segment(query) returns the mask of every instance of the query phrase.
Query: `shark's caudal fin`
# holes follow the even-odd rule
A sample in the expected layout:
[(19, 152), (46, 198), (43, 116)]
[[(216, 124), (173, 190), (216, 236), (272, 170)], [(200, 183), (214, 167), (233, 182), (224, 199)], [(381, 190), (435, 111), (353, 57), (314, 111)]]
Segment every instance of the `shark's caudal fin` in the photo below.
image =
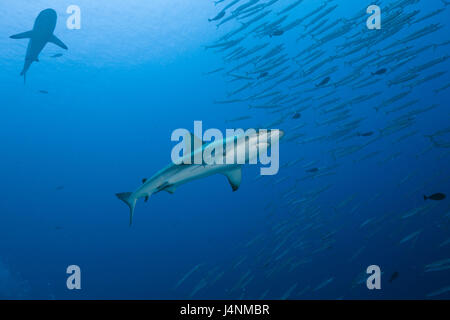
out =
[(24, 83), (26, 83), (26, 76), (27, 72), (30, 67), (32, 63), (32, 61), (30, 60), (26, 60), (23, 68), (20, 74), (22, 76), (24, 76)]
[(121, 200), (125, 202), (128, 206), (130, 210), (130, 227), (132, 224), (133, 216), (136, 203), (136, 198), (135, 198), (131, 196), (133, 194), (130, 192), (126, 192), (122, 193), (117, 193), (116, 196)]
[(23, 76), (24, 78), (24, 84), (26, 84), (26, 71), (27, 71), (24, 66), (24, 69), (21, 71), (20, 76)]
[[(31, 31), (29, 31), (17, 34), (10, 36), (11, 39), (27, 39), (32, 37), (33, 33), (32, 29)], [(27, 64), (29, 65), (25, 65), (21, 73), (19, 74), (22, 76), (24, 76), (24, 83), (26, 83), (26, 73), (31, 63)]]
[(20, 76), (23, 76), (24, 78), (24, 86), (26, 83), (26, 72), (24, 71), (23, 70), (20, 74)]

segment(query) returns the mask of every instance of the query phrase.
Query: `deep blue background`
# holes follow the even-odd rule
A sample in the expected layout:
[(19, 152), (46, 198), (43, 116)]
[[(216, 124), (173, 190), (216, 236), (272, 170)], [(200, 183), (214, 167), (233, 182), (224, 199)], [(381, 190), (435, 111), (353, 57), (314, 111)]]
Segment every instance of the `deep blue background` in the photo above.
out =
[[(424, 203), (423, 194), (450, 193), (449, 149), (434, 148), (420, 156), (432, 144), (424, 135), (449, 127), (450, 89), (434, 95), (433, 90), (449, 82), (449, 74), (414, 89), (407, 99), (420, 98), (421, 102), (411, 109), (438, 103), (438, 108), (418, 116), (413, 127), (377, 141), (356, 154), (334, 160), (328, 151), (336, 146), (331, 142), (280, 144), (281, 164), (301, 158), (300, 164), (280, 171), (277, 176), (258, 179), (259, 167), (245, 167), (241, 189), (233, 194), (224, 176), (215, 176), (180, 187), (174, 195), (159, 192), (146, 203), (138, 202), (133, 228), (128, 228), (128, 208), (115, 197), (116, 192), (133, 191), (144, 177), (149, 177), (170, 162), (171, 132), (178, 128), (193, 129), (193, 120), (202, 120), (205, 128), (228, 129), (226, 120), (251, 114), (251, 120), (235, 123), (239, 127), (255, 127), (275, 121), (280, 117), (263, 110), (249, 111), (246, 104), (213, 104), (235, 88), (219, 73), (207, 77), (203, 74), (224, 65), (220, 55), (203, 47), (218, 39), (232, 25), (218, 29), (206, 20), (215, 16), (219, 10), (211, 1), (125, 1), (33, 1), (0, 1), (0, 144), (0, 297), (11, 298), (103, 299), (258, 298), (267, 290), (266, 298), (282, 298), (292, 285), (297, 284), (289, 298), (335, 299), (340, 298), (425, 298), (428, 293), (450, 285), (449, 270), (424, 273), (424, 265), (449, 257), (450, 244), (439, 246), (449, 237), (450, 205), (448, 200)], [(27, 41), (9, 39), (10, 35), (30, 30), (37, 13), (48, 7), (55, 8), (59, 18), (55, 34), (70, 47), (61, 58), (53, 59), (49, 56), (63, 51), (50, 43), (41, 53), (40, 62), (32, 64), (25, 85), (20, 77)], [(352, 117), (366, 116), (360, 131), (378, 131), (395, 117), (376, 112), (373, 107), (404, 89), (381, 84), (357, 94), (380, 90), (383, 95), (353, 107)], [(420, 46), (448, 41), (449, 7), (446, 11), (418, 26), (406, 27), (395, 39), (431, 23), (441, 22), (445, 28), (409, 45)], [(287, 120), (278, 127), (286, 131), (304, 122), (306, 137), (320, 136), (333, 130), (330, 126), (315, 126), (319, 114), (310, 108), (299, 120)], [(378, 264), (383, 272), (382, 291), (370, 291), (355, 280), (371, 264)], [(338, 164), (335, 175), (295, 182), (307, 175), (303, 166), (313, 160), (318, 168)], [(82, 291), (66, 290), (66, 267), (71, 264), (80, 265), (82, 272)], [(82, 30), (69, 30), (65, 27), (66, 9), (69, 4), (78, 4), (82, 11)], [(340, 8), (330, 17), (353, 16), (373, 2), (335, 1)], [(290, 191), (299, 199), (328, 184), (333, 186), (302, 208), (292, 206), (284, 195)], [(294, 41), (303, 30), (301, 26), (292, 33), (270, 41), (285, 43), (287, 52), (294, 53), (306, 48), (308, 43)], [(450, 46), (422, 53), (405, 69), (448, 54)], [(420, 1), (413, 9), (425, 14), (443, 6), (441, 1)], [(305, 4), (289, 13), (292, 20), (317, 7), (319, 2), (305, 0)], [(404, 213), (427, 204), (432, 206), (424, 213), (402, 220)], [(351, 88), (339, 87), (342, 100), (357, 96)], [(315, 252), (326, 243), (324, 239), (330, 231), (334, 240), (331, 248)], [(396, 145), (392, 142), (413, 129), (420, 132)], [(340, 65), (339, 72), (331, 77), (338, 78), (352, 72), (351, 66)], [(400, 240), (419, 229), (421, 233), (416, 240), (400, 244)], [(422, 73), (426, 75), (449, 68), (448, 61)], [(244, 287), (236, 285), (248, 271), (254, 278)], [(311, 260), (289, 272), (289, 266), (303, 258)], [(176, 283), (199, 263), (199, 268), (177, 287)], [(354, 162), (373, 151), (381, 151), (377, 157)], [(305, 240), (305, 247), (293, 248), (293, 242), (299, 239)], [(332, 282), (320, 290), (313, 290), (330, 277)], [(389, 284), (389, 275), (399, 271), (399, 278)], [(354, 198), (347, 206), (337, 206), (353, 194)], [(191, 296), (197, 285), (203, 281), (209, 283)], [(396, 153), (400, 156), (383, 164), (378, 163)], [(277, 11), (291, 1), (279, 0)], [(304, 216), (318, 208), (318, 215), (309, 218)], [(361, 227), (369, 217), (376, 222)], [(276, 233), (281, 222), (288, 227)], [(401, 180), (410, 174), (412, 178), (400, 185)], [(437, 298), (450, 298), (448, 291)], [(303, 231), (307, 221), (312, 226)], [(221, 275), (217, 282), (210, 280)], [(351, 259), (360, 249), (361, 254)]]

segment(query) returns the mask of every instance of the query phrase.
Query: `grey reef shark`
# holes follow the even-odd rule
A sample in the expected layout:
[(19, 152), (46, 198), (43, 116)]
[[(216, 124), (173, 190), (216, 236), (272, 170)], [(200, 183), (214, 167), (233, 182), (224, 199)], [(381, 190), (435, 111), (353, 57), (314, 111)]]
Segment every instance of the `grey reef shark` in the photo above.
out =
[(62, 48), (67, 50), (68, 48), (62, 41), (53, 34), (57, 21), (57, 15), (54, 9), (46, 9), (41, 11), (36, 19), (32, 30), (17, 34), (9, 37), (13, 39), (29, 39), (28, 47), (27, 48), (24, 66), (20, 74), (24, 76), (24, 83), (26, 80), (26, 74), (33, 62), (39, 62), (39, 55), (47, 43), (52, 43)]
[[(242, 178), (242, 164), (207, 164), (203, 163), (199, 164), (185, 164), (184, 160), (181, 164), (172, 163), (163, 169), (159, 171), (151, 178), (142, 180), (143, 184), (137, 188), (134, 192), (125, 192), (115, 194), (119, 199), (126, 203), (130, 210), (130, 218), (129, 222), (131, 227), (137, 199), (144, 198), (146, 202), (151, 195), (164, 191), (173, 194), (179, 186), (191, 181), (207, 177), (216, 174), (221, 174), (227, 177), (233, 191), (236, 191), (240, 186)], [(249, 163), (257, 155), (248, 151), (252, 149), (256, 151), (273, 147), (284, 134), (281, 130), (275, 129), (267, 133), (267, 139), (261, 139), (262, 132), (242, 139), (232, 136), (225, 139), (216, 141), (209, 143), (205, 143), (199, 138), (191, 134), (185, 140), (193, 140), (193, 145), (201, 146), (195, 149), (185, 157), (191, 159), (196, 158), (196, 154), (202, 154), (206, 148), (213, 149), (218, 145), (224, 146), (228, 143), (236, 143), (232, 149), (225, 148), (222, 155), (226, 158), (228, 152), (232, 152), (238, 158), (243, 158), (245, 163)]]

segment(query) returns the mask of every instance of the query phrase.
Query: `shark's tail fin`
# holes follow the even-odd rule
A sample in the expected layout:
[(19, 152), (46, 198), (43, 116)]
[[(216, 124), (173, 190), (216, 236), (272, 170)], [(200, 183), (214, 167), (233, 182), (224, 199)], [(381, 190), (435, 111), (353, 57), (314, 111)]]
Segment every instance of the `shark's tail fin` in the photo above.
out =
[(24, 83), (26, 83), (26, 76), (27, 72), (29, 69), (33, 61), (29, 59), (26, 59), (22, 70), (20, 74), (20, 76), (23, 76), (24, 78)]
[(123, 193), (117, 193), (116, 196), (121, 200), (125, 202), (128, 206), (130, 210), (130, 227), (132, 224), (133, 216), (136, 203), (136, 198), (132, 197), (132, 193), (130, 192), (125, 192)]

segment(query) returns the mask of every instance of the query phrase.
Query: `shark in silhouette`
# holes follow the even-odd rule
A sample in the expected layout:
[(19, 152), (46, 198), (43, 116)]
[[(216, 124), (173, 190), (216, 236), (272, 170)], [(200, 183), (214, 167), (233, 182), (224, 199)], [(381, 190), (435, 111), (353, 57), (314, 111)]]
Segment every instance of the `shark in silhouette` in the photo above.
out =
[(68, 49), (68, 47), (59, 39), (53, 34), (55, 27), (56, 27), (57, 17), (55, 10), (51, 9), (46, 9), (41, 11), (36, 19), (32, 30), (11, 36), (12, 39), (29, 39), (23, 70), (20, 74), (24, 76), (24, 81), (26, 81), (26, 74), (31, 65), (34, 61), (38, 62), (40, 53), (48, 42), (52, 43), (64, 49)]

